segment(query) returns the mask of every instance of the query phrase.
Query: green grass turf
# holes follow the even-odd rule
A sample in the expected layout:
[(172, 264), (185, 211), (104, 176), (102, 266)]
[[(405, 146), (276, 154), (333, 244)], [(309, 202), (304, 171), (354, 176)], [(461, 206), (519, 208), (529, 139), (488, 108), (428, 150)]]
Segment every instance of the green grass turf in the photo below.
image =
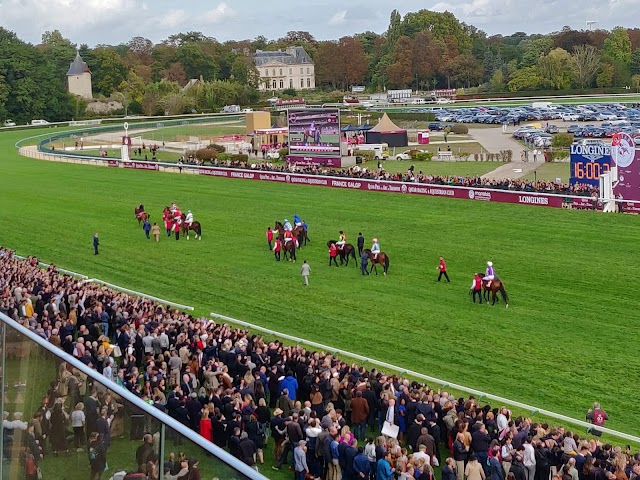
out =
[(533, 172), (526, 175), (524, 178), (531, 180), (537, 179), (542, 180), (555, 181), (556, 178), (560, 177), (563, 183), (569, 183), (570, 175), (570, 162), (564, 162), (562, 163), (545, 163), (535, 170), (535, 176)]
[[(635, 354), (635, 333), (638, 316), (635, 283), (639, 235), (637, 217), (376, 193), (88, 167), (22, 159), (10, 149), (15, 141), (11, 135), (0, 137), (5, 153), (0, 160), (0, 222), (0, 244), (85, 274), (185, 304), (195, 305), (201, 314), (211, 310), (386, 361), (581, 419), (591, 402), (599, 400), (610, 415), (609, 427), (635, 432), (640, 425), (640, 413), (631, 407), (640, 363)], [(356, 268), (328, 268), (325, 242), (342, 228), (353, 242), (358, 232), (378, 237), (391, 259), (390, 275), (362, 278)], [(311, 288), (302, 288), (298, 264), (275, 263), (265, 244), (264, 229), (275, 221), (296, 212), (309, 222), (313, 243), (298, 254), (312, 264)], [(159, 220), (162, 207), (173, 201), (192, 210), (203, 225), (204, 239), (200, 242), (164, 239), (157, 245), (145, 239), (133, 217), (133, 207), (143, 201), (155, 220)], [(511, 298), (510, 308), (471, 305), (467, 296), (471, 275), (491, 259), (505, 282)], [(448, 259), (452, 284), (435, 283), (438, 255)], [(101, 255), (93, 257), (90, 238), (95, 230), (101, 233)]]
[[(235, 122), (223, 125), (189, 125), (183, 126), (162, 128), (157, 130), (149, 131), (142, 133), (142, 137), (147, 140), (164, 141), (176, 141), (177, 136), (186, 136), (205, 137), (242, 134), (246, 132), (246, 127), (240, 122)], [(137, 136), (134, 131), (131, 136)]]

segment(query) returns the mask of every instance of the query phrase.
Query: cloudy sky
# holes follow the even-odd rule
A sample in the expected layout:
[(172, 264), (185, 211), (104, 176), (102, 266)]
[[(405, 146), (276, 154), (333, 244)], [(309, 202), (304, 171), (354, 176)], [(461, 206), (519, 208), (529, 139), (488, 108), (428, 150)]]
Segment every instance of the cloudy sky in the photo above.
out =
[(632, 27), (637, 25), (634, 21), (640, 13), (640, 0), (605, 0), (601, 2), (590, 2), (583, 0), (412, 0), (333, 0), (309, 1), (277, 0), (269, 2), (260, 0), (0, 0), (0, 26), (14, 31), (22, 38), (33, 43), (39, 43), (42, 31), (58, 29), (75, 43), (86, 43), (92, 46), (99, 43), (117, 44), (139, 35), (158, 42), (175, 32), (200, 31), (219, 40), (245, 39), (263, 35), (269, 38), (280, 38), (289, 30), (303, 30), (311, 32), (317, 39), (330, 39), (367, 30), (385, 32), (392, 8), (397, 8), (402, 14), (424, 8), (439, 11), (450, 10), (461, 20), (476, 26), (490, 34), (508, 34), (518, 31), (545, 33), (558, 30), (567, 25), (577, 29), (585, 28), (585, 21), (598, 21), (600, 28), (610, 29), (618, 25)]

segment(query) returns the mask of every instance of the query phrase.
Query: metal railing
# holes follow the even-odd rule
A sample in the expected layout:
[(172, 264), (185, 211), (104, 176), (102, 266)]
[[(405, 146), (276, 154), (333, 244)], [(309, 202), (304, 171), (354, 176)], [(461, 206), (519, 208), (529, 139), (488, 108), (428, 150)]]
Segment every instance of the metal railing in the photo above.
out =
[[(385, 362), (380, 361), (355, 353), (279, 332), (231, 317), (211, 312), (210, 316), (218, 320), (242, 326), (251, 330), (265, 333), (271, 336), (288, 340), (297, 344), (302, 344), (316, 348), (329, 353), (340, 354), (353, 359), (387, 369), (408, 376), (436, 384), (443, 388), (450, 388), (476, 396), (481, 401), (488, 399), (528, 411), (531, 415), (538, 414), (559, 420), (566, 423), (588, 428), (594, 428), (593, 424), (554, 412), (472, 388), (427, 375)], [(595, 427), (599, 431), (633, 442), (640, 443), (640, 437), (604, 427)]]
[(205, 439), (197, 433), (186, 427), (176, 420), (152, 406), (148, 404), (126, 389), (111, 381), (66, 352), (50, 343), (35, 333), (0, 312), (0, 321), (37, 344), (55, 356), (115, 393), (161, 423), (177, 432), (231, 468), (251, 479), (266, 480), (266, 477), (236, 458), (226, 451)]

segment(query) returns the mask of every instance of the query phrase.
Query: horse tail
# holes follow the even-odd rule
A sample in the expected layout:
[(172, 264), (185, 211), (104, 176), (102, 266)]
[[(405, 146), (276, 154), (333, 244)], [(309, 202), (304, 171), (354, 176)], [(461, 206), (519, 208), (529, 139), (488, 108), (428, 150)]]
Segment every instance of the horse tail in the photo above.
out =
[(389, 266), (389, 256), (385, 254), (385, 270), (388, 270)]
[(500, 287), (500, 291), (504, 298), (506, 304), (507, 302), (508, 304), (508, 296), (503, 284), (501, 283)]

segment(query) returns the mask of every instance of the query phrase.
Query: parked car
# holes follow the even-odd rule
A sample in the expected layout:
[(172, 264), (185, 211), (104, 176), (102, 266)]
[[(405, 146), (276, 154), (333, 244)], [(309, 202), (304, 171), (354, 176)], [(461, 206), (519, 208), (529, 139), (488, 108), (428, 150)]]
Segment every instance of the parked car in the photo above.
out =
[(15, 127), (16, 125), (16, 124), (13, 120), (7, 119), (4, 123), (4, 127)]
[(266, 154), (266, 158), (270, 160), (279, 160), (280, 158), (280, 154), (278, 150), (269, 150)]
[(545, 132), (552, 134), (558, 133), (559, 131), (558, 127), (556, 125), (550, 124), (545, 128)]
[(411, 154), (412, 154), (413, 151), (411, 150), (407, 150), (395, 155), (396, 160), (411, 160), (412, 158)]
[(49, 123), (48, 121), (41, 119), (36, 119), (31, 121), (31, 125), (33, 126), (37, 126), (48, 125)]
[(439, 122), (430, 122), (428, 125), (428, 129), (432, 131), (439, 131), (443, 128), (441, 123)]

